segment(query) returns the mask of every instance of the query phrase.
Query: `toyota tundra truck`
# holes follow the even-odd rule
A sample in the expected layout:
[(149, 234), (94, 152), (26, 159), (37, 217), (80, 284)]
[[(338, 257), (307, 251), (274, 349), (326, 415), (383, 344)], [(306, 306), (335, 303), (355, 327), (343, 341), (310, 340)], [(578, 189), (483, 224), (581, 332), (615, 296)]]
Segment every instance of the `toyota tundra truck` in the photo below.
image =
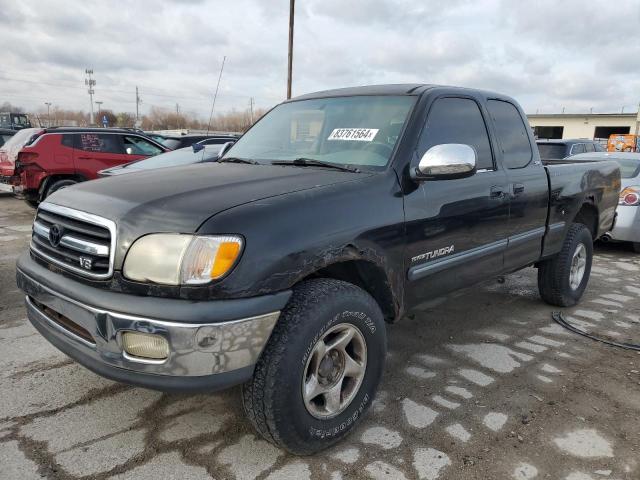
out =
[(36, 329), (58, 349), (97, 374), (120, 382), (167, 391), (218, 390), (242, 383), (242, 402), (250, 422), (266, 439), (295, 454), (311, 454), (339, 441), (362, 419), (374, 399), (385, 363), (387, 330), (423, 301), (527, 267), (537, 268), (540, 298), (561, 307), (577, 304), (588, 285), (595, 240), (613, 227), (620, 189), (620, 170), (615, 161), (544, 165), (522, 109), (509, 96), (472, 89), (417, 84), (372, 86), (332, 90), (300, 96), (274, 107), (215, 162), (138, 173), (83, 183), (55, 192), (39, 205), (34, 221), (30, 247), (17, 261), (17, 283), (24, 292), (28, 317)]

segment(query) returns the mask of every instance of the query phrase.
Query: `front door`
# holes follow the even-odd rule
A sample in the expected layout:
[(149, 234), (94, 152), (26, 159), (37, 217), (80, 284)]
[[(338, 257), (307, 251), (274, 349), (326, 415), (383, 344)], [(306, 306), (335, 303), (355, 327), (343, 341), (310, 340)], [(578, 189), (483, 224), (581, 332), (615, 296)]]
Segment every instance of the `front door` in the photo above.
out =
[(498, 274), (503, 269), (503, 255), (506, 247), (509, 207), (508, 184), (505, 172), (495, 161), (483, 113), (479, 104), (474, 98), (444, 97), (436, 100), (432, 106), (417, 147), (416, 158), (420, 158), (430, 148), (439, 144), (458, 143), (472, 146), (477, 152), (477, 173), (471, 177), (449, 180), (434, 180), (422, 182), (405, 195), (405, 206), (407, 241), (405, 264), (407, 272), (407, 305), (414, 305), (448, 291), (469, 285)]

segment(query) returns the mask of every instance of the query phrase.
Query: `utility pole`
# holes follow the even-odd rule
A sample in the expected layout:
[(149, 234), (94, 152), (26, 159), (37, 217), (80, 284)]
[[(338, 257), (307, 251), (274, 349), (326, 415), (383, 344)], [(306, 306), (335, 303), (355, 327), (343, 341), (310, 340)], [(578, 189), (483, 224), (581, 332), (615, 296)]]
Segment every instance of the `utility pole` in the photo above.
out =
[(45, 102), (45, 104), (47, 107), (47, 127), (51, 127), (50, 108), (50, 106), (53, 104), (50, 102)]
[(292, 94), (292, 75), (293, 53), (294, 22), (295, 0), (290, 0), (289, 30), (288, 53), (288, 67), (287, 90), (287, 99), (290, 99)]
[(95, 101), (95, 103), (97, 106), (97, 112), (98, 120), (100, 123), (101, 119), (101, 105), (105, 102), (101, 101)]
[(139, 106), (142, 102), (142, 101), (139, 95), (138, 87), (136, 85), (136, 127), (139, 128)]
[(90, 97), (90, 108), (91, 106), (90, 115), (90, 123), (92, 126), (95, 122), (94, 116), (93, 101), (93, 95), (95, 92), (93, 88), (96, 84), (96, 81), (92, 77), (93, 73), (93, 69), (85, 69), (85, 74), (88, 76), (85, 79), (85, 84), (88, 88), (88, 92)]
[(254, 121), (253, 109), (254, 103), (254, 98), (252, 97), (250, 97), (249, 107), (250, 113), (250, 126), (253, 125)]

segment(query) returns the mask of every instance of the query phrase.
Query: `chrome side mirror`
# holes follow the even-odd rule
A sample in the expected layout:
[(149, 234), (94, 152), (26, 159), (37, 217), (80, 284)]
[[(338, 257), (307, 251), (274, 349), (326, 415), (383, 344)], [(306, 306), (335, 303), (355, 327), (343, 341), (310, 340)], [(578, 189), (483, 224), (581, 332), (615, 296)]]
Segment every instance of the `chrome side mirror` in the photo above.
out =
[(229, 148), (234, 145), (235, 141), (230, 141), (223, 144), (222, 144), (221, 148), (218, 153), (218, 159), (222, 158)]
[(440, 144), (432, 147), (422, 156), (417, 167), (412, 173), (412, 178), (418, 181), (430, 179), (434, 180), (443, 179), (453, 179), (471, 176), (475, 173), (476, 169), (477, 155), (474, 148), (465, 144)]

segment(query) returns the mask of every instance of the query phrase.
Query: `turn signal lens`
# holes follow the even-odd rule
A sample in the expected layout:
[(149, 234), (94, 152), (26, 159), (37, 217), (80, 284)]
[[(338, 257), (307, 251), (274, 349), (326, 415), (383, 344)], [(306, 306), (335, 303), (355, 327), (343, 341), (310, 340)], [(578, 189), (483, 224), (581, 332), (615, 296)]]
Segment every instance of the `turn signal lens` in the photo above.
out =
[(202, 284), (222, 277), (231, 270), (240, 254), (242, 243), (242, 238), (235, 236), (198, 236), (193, 239), (182, 261), (182, 271), (181, 276), (183, 284)]
[(619, 205), (630, 206), (636, 206), (640, 205), (640, 187), (635, 186), (629, 187), (624, 188), (620, 194), (619, 199)]
[(123, 349), (128, 355), (145, 359), (163, 360), (169, 357), (169, 345), (166, 339), (160, 335), (136, 332), (124, 332), (122, 336)]
[(211, 278), (216, 279), (221, 277), (230, 270), (238, 257), (240, 252), (240, 243), (236, 242), (223, 242), (218, 249), (213, 266), (211, 270)]

